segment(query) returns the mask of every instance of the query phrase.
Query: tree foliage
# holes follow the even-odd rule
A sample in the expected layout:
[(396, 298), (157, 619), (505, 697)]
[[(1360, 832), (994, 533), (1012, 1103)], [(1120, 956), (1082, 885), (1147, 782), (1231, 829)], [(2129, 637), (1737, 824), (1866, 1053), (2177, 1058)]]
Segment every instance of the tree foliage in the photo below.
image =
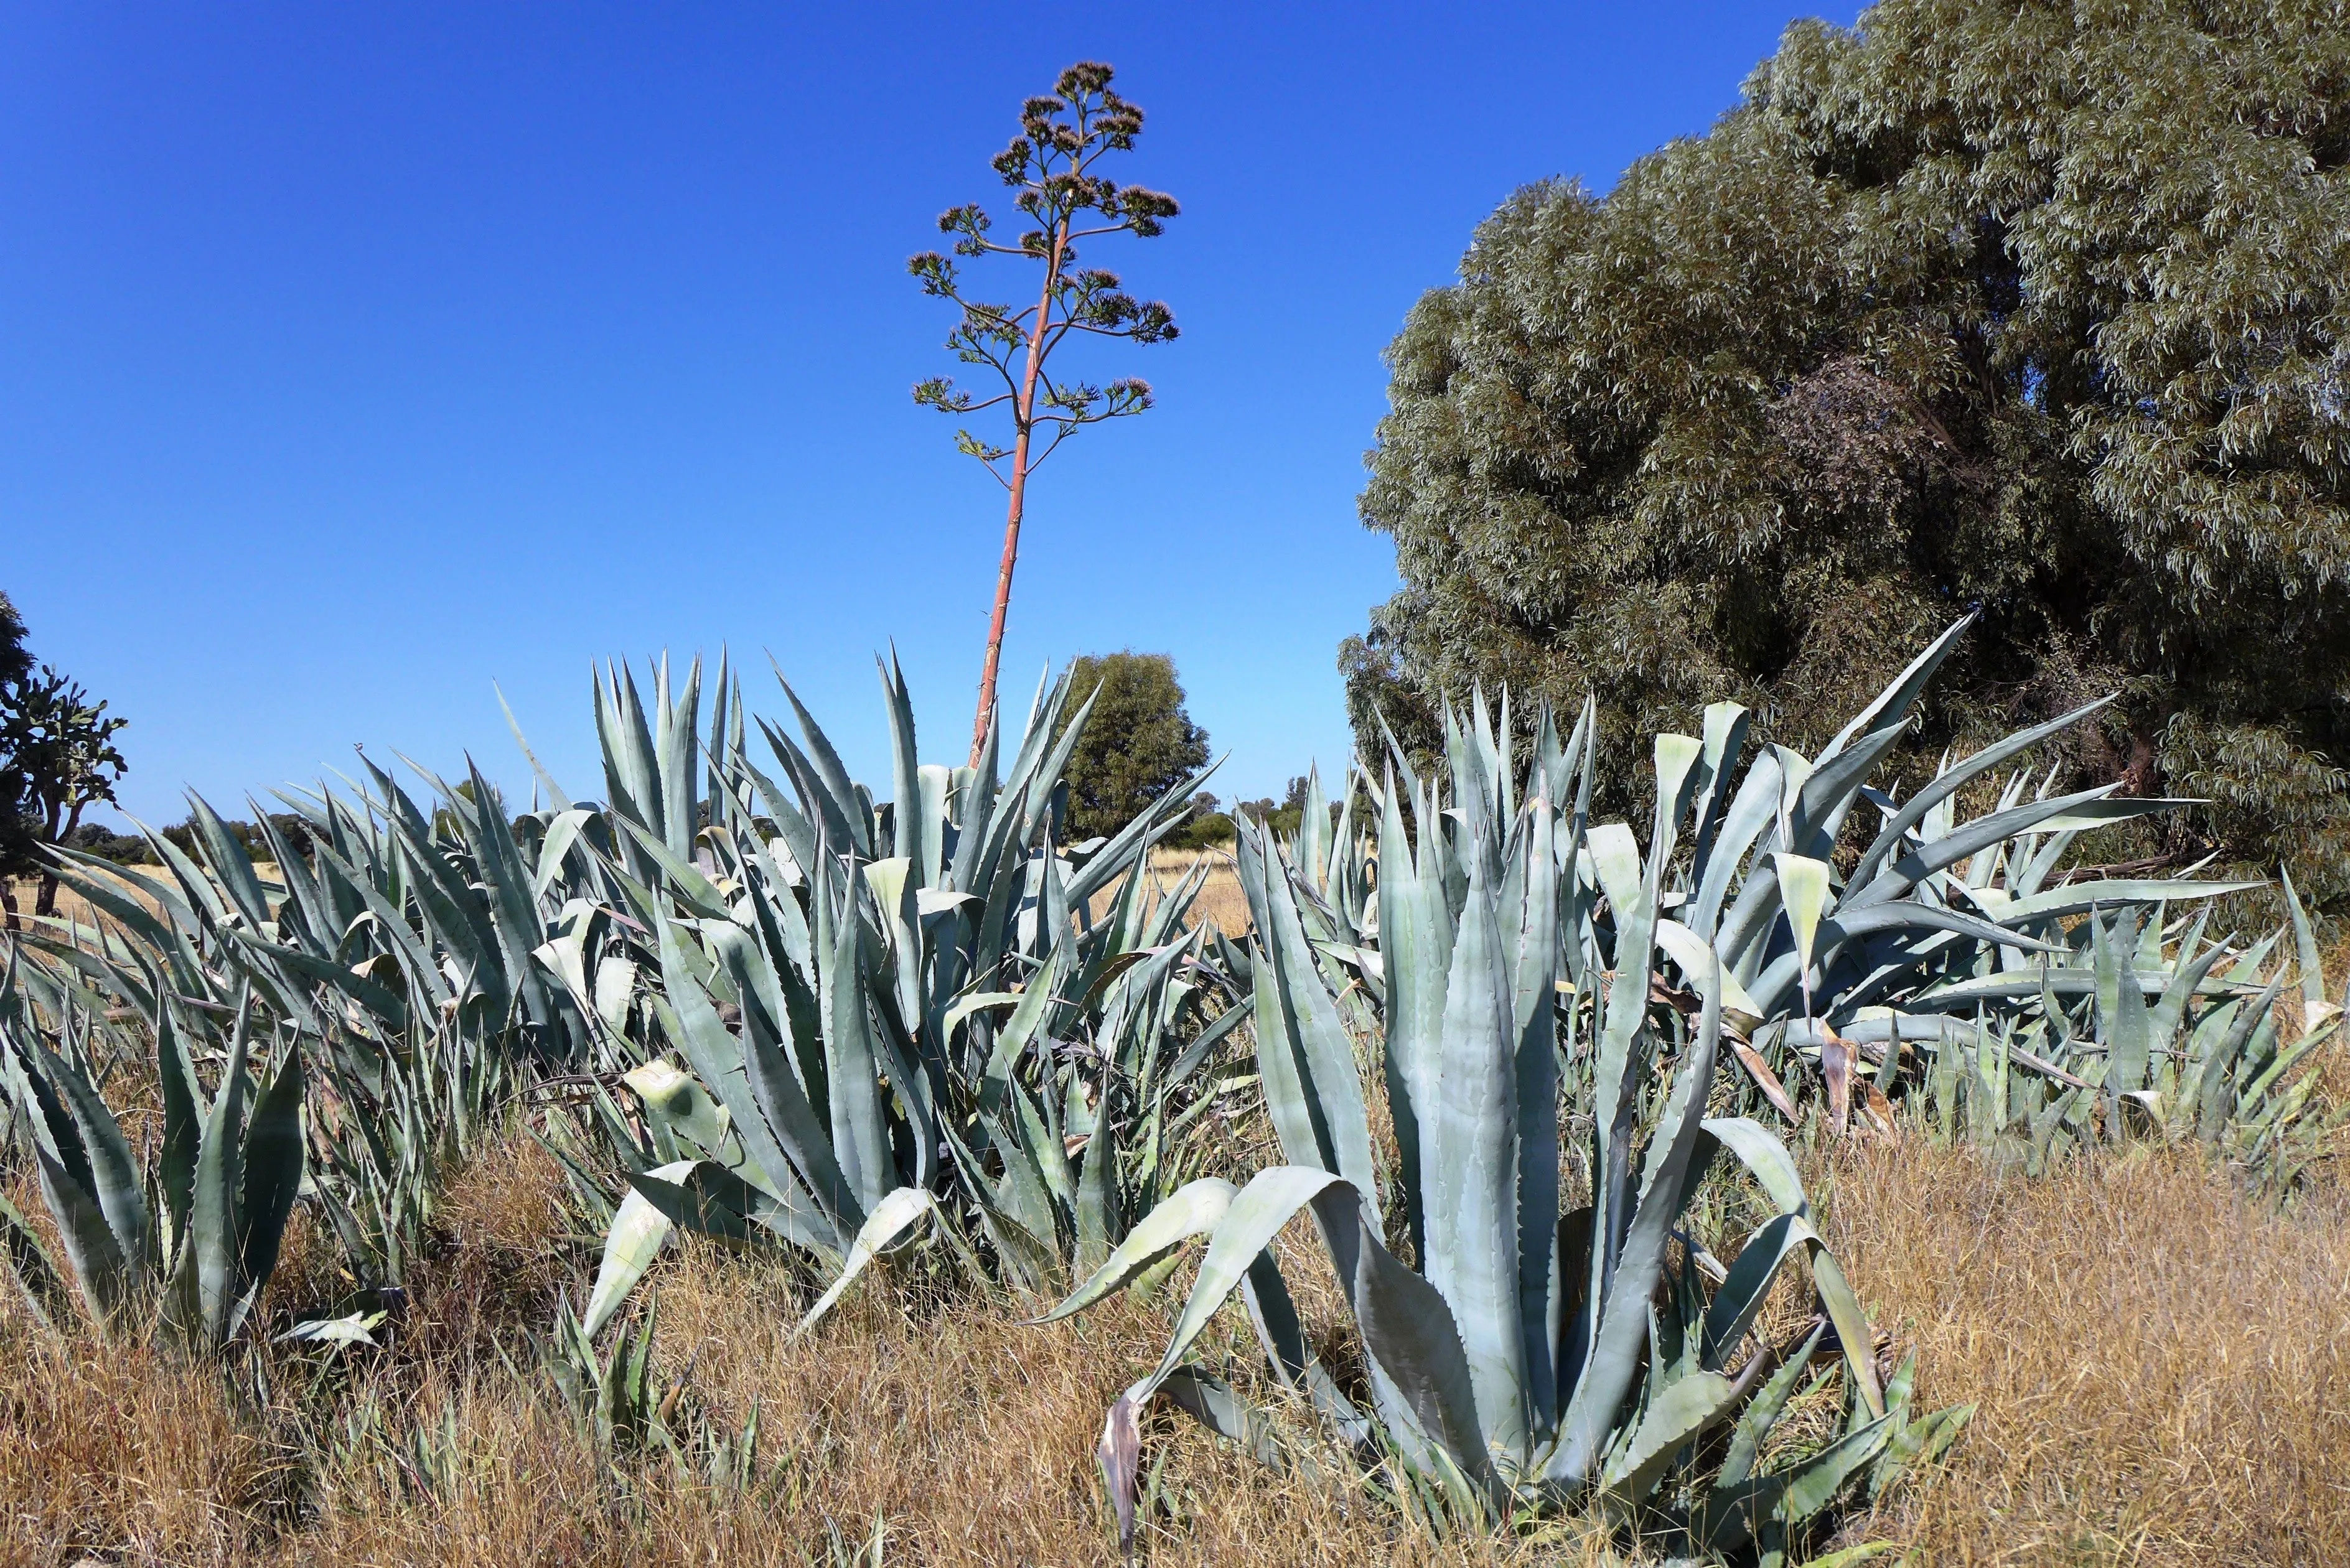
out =
[(1073, 714), (1091, 698), (1092, 709), (1073, 752), (1067, 771), (1069, 834), (1075, 842), (1115, 833), (1166, 792), (1194, 774), (1209, 761), (1209, 735), (1187, 714), (1185, 695), (1170, 654), (1126, 651), (1079, 657), (1071, 666), (1068, 711)]
[(40, 875), (43, 878), (35, 909), (44, 916), (54, 909), (57, 881), (49, 872), (45, 848), (72, 837), (89, 805), (111, 803), (127, 763), (112, 739), (127, 721), (107, 714), (105, 701), (92, 701), (84, 687), (46, 664), (36, 669), (24, 645), (25, 625), (5, 595), (0, 595), (0, 904), (10, 929), (17, 928), (18, 910), (7, 878)]
[(2043, 4), (1995, 0), (1885, 0), (1848, 30), (1799, 22), (1713, 130), (1642, 159), (1605, 199), (1566, 181), (1521, 190), (1478, 229), (1457, 286), (1424, 296), (1388, 353), (1393, 380), (1361, 514), (1395, 540), (1403, 588), (1340, 653), (1359, 737), (1377, 744), (1377, 711), (1415, 749), (1433, 750), (1442, 704), (1480, 682), (1571, 708), (1596, 691), (1613, 757), (1649, 729), (1690, 727), (1707, 701), (1749, 703), (1771, 737), (1810, 750), (1902, 656), (1974, 603), (1984, 618), (1925, 718), (1909, 765), (2110, 689), (2126, 700), (2064, 759), (2070, 774), (2212, 799), (2188, 825), (2247, 860), (2288, 855), (2308, 885), (2350, 893), (2350, 33), (2336, 5)]

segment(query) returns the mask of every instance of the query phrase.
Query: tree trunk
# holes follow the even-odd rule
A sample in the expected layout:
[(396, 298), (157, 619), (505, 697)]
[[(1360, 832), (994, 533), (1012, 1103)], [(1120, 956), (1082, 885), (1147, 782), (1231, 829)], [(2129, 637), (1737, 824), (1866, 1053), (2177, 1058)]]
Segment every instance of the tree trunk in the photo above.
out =
[(1028, 472), (1035, 396), (1043, 356), (1043, 338), (1065, 244), (1066, 223), (1055, 225), (1051, 254), (1035, 318), (1028, 339), (1022, 387), (1015, 406), (1015, 438), (1005, 535), (974, 721), (969, 765), (978, 767), (995, 708), (998, 669), (1024, 508), (1024, 488)]
[[(54, 869), (45, 871), (37, 896), (35, 912), (36, 916), (46, 918), (54, 914), (59, 880)], [(59, 829), (53, 832), (51, 837), (52, 847), (69, 839), (78, 827), (83, 805), (78, 802)]]

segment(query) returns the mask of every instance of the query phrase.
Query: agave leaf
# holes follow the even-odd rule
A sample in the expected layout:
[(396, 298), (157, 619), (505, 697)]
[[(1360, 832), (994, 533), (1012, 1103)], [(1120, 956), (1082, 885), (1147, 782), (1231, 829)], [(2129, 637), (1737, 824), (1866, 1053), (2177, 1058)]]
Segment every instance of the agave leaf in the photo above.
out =
[(1777, 1367), (1741, 1416), (1713, 1489), (1717, 1496), (1724, 1495), (1748, 1479), (1764, 1438), (1777, 1422), (1797, 1383), (1803, 1380), (1829, 1325), (1818, 1322), (1796, 1350)]
[(1627, 1501), (1638, 1501), (1649, 1492), (1679, 1449), (1725, 1417), (1743, 1396), (1732, 1381), (1714, 1371), (1698, 1371), (1679, 1379), (1651, 1397), (1647, 1408), (1627, 1442), (1607, 1464), (1600, 1480), (1601, 1490)]
[(1044, 1323), (1063, 1319), (1121, 1290), (1170, 1255), (1185, 1240), (1213, 1231), (1227, 1214), (1239, 1189), (1220, 1178), (1206, 1178), (1184, 1185), (1152, 1209), (1132, 1230), (1099, 1267), (1069, 1296), (1035, 1322)]
[(705, 1155), (715, 1157), (723, 1147), (728, 1125), (724, 1112), (702, 1086), (697, 1077), (658, 1057), (639, 1064), (622, 1075), (621, 1082), (635, 1092), (649, 1114)]
[(874, 1206), (871, 1214), (855, 1236), (837, 1277), (795, 1329), (795, 1337), (806, 1334), (826, 1316), (864, 1269), (922, 1218), (939, 1212), (936, 1199), (927, 1189), (912, 1187), (899, 1187), (888, 1193)]
[(2303, 993), (2303, 1027), (2312, 1030), (2340, 1010), (2325, 995), (2323, 967), (2313, 927), (2288, 871), (2280, 864), (2280, 877), (2295, 938), (2299, 976)]
[(1799, 1214), (1781, 1212), (1749, 1237), (1714, 1297), (1705, 1318), (1700, 1364), (1708, 1369), (1718, 1369), (1728, 1353), (1734, 1350), (1751, 1326), (1784, 1261), (1800, 1249), (1822, 1245), (1814, 1229)]
[[(1432, 1284), (1392, 1258), (1359, 1212), (1355, 1214), (1357, 1262), (1353, 1273), (1352, 1303), (1364, 1343), (1375, 1365), (1408, 1408), (1421, 1435), (1434, 1441), (1497, 1510), (1505, 1506), (1506, 1490), (1494, 1467), (1487, 1435), (1480, 1421), (1473, 1367), (1462, 1345), (1458, 1318)], [(1324, 1214), (1326, 1234), (1336, 1229), (1338, 1216)]]
[(1959, 640), (1979, 618), (1980, 612), (1970, 609), (1910, 661), (1901, 673), (1864, 710), (1842, 728), (1819, 756), (1822, 764), (1843, 750), (1856, 735), (1866, 734), (1904, 716)]
[[(592, 1339), (611, 1318), (651, 1265), (674, 1226), (672, 1220), (634, 1186), (621, 1202), (608, 1231), (598, 1274), (580, 1324), (586, 1336)], [(645, 1174), (652, 1179), (673, 1185), (683, 1182), (696, 1162), (689, 1160), (663, 1166)]]
[(1794, 1466), (1730, 1485), (1717, 1485), (1703, 1501), (1692, 1523), (1692, 1534), (1709, 1551), (1726, 1552), (1744, 1544), (1765, 1520), (1797, 1524), (1821, 1511), (1850, 1476), (1877, 1456), (1889, 1434), (1890, 1419), (1880, 1417)]
[(825, 1131), (798, 1089), (796, 1077), (772, 1052), (748, 1047), (725, 1029), (700, 981), (689, 971), (687, 954), (671, 922), (660, 916), (656, 923), (667, 1001), (655, 1006), (666, 1032), (679, 1044), (705, 1088), (714, 1093), (728, 1112), (731, 1128), (771, 1189), (782, 1194), (796, 1172), (833, 1225), (842, 1228), (862, 1222), (864, 1210), (839, 1167)]
[(1474, 1385), (1478, 1422), (1486, 1436), (1512, 1452), (1523, 1448), (1533, 1427), (1524, 1328), (1520, 1320), (1518, 1181), (1517, 1033), (1507, 984), (1513, 955), (1505, 950), (1484, 854), (1472, 851), (1444, 1010), (1434, 1098), (1419, 1107), (1427, 1164), (1427, 1281), (1451, 1311)]
[[(1302, 1147), (1284, 1146), (1295, 1163), (1317, 1163), (1348, 1179), (1377, 1218), (1379, 1207), (1366, 1107), (1352, 1042), (1324, 984), (1302, 925), (1289, 877), (1260, 826), (1258, 832), (1270, 925), (1263, 934), (1270, 973), (1257, 979), (1260, 997), (1270, 979), (1280, 991), (1282, 1033), (1268, 1039), (1260, 1013), (1259, 1059), (1288, 1054), (1295, 1062), (1315, 1142)], [(1268, 1096), (1275, 1080), (1267, 1076)]]
[(266, 1282), (274, 1272), (292, 1209), (302, 1183), (305, 1159), (302, 1117), (306, 1084), (303, 1060), (298, 1037), (288, 1045), (284, 1062), (256, 1102), (244, 1134), (237, 1215), (240, 1232), (238, 1289), (249, 1294)]
[[(119, 1123), (77, 1063), (51, 1053), (38, 1039), (33, 1039), (28, 1061), (71, 1119), (73, 1152), (80, 1157), (75, 1159), (61, 1141), (57, 1147), (67, 1155), (61, 1167), (96, 1204), (121, 1261), (128, 1293), (139, 1290), (147, 1277), (152, 1236), (143, 1175)], [(47, 1118), (52, 1130), (57, 1126), (53, 1113)]]
[(42, 1326), (54, 1330), (63, 1318), (68, 1299), (64, 1280), (35, 1231), (4, 1193), (0, 1195), (0, 1251), (5, 1251), (6, 1263), (28, 1309)]
[[(1418, 1106), (1433, 1101), (1432, 1086), (1451, 957), (1452, 929), (1439, 878), (1426, 873), (1416, 861), (1392, 784), (1380, 816), (1379, 952), (1388, 990), (1382, 1064), (1399, 1157), (1399, 1176), (1414, 1255), (1425, 1259), (1425, 1185)], [(1424, 839), (1433, 817), (1419, 807)]]
[(236, 1205), (243, 1187), (244, 1110), (252, 1012), (249, 995), (240, 1008), (219, 1085), (203, 1130), (192, 1187), (189, 1225), (166, 1301), (165, 1322), (186, 1344), (212, 1348), (225, 1342), (231, 1315), (244, 1292), (240, 1265), (243, 1239)]
[(1796, 946), (1801, 973), (1812, 968), (1819, 923), (1828, 903), (1830, 867), (1823, 861), (1779, 851), (1773, 856), (1782, 901)]
[(1215, 1433), (1233, 1442), (1261, 1465), (1277, 1468), (1283, 1457), (1269, 1415), (1241, 1397), (1228, 1384), (1193, 1365), (1177, 1368), (1162, 1384), (1160, 1390), (1170, 1400)]
[(1977, 776), (2065, 730), (2117, 700), (2109, 694), (2043, 723), (2012, 734), (1946, 769), (1893, 815), (1856, 866), (1848, 885), (1866, 888), (1888, 856), (1931, 811)]

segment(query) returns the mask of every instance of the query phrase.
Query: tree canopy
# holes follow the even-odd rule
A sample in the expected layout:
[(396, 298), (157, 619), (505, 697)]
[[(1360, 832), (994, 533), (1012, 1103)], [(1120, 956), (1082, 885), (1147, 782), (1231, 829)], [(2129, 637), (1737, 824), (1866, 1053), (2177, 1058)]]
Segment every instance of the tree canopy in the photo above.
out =
[(47, 916), (54, 908), (57, 884), (45, 848), (73, 836), (88, 806), (114, 802), (114, 788), (128, 765), (112, 739), (127, 722), (107, 714), (105, 701), (92, 702), (82, 686), (46, 664), (36, 670), (23, 644), (26, 628), (9, 600), (0, 593), (0, 905), (8, 930), (18, 929), (18, 909), (7, 878), (36, 875), (42, 877), (36, 912)]
[(1816, 747), (1912, 652), (1972, 606), (1983, 618), (1941, 680), (1909, 765), (2111, 691), (2124, 699), (2063, 755), (2068, 773), (2213, 801), (2174, 830), (2252, 860), (2283, 855), (2329, 895), (2350, 885), (2350, 33), (2336, 5), (1885, 0), (1848, 29), (1799, 22), (1714, 130), (1643, 158), (1605, 198), (1562, 180), (1520, 190), (1477, 230), (1456, 285), (1424, 296), (1388, 350), (1391, 410), (1379, 425), (1362, 517), (1395, 540), (1403, 587), (1340, 652), (1359, 739), (1377, 755), (1377, 711), (1415, 747), (1476, 681), (1572, 711), (1595, 691), (1625, 790), (1645, 731), (1691, 728), (1708, 701), (1748, 703), (1768, 739)]
[(1125, 651), (1076, 659), (1071, 667), (1068, 712), (1073, 715), (1091, 697), (1093, 706), (1068, 763), (1068, 830), (1073, 842), (1117, 833), (1145, 807), (1202, 768), (1209, 757), (1208, 735), (1187, 713), (1184, 693), (1170, 654)]

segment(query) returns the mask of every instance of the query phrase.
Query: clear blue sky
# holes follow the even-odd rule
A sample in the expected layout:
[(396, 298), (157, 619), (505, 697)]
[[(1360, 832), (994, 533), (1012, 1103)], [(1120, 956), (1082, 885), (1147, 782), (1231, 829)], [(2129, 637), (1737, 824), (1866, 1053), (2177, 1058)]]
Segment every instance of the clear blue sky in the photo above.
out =
[(1560, 173), (1605, 188), (1644, 151), (1709, 126), (1794, 12), (1782, 4), (1496, 6), (1106, 6), (101, 5), (57, 2), (0, 8), (0, 582), (30, 622), (34, 651), (80, 677), (130, 719), (128, 808), (176, 821), (189, 783), (220, 804), (349, 763), (352, 742), (527, 784), (493, 694), (498, 681), (558, 777), (600, 794), (587, 697), (591, 659), (730, 648), (754, 662), (754, 706), (780, 708), (761, 650), (772, 650), (866, 776), (887, 786), (872, 654), (895, 638), (923, 716), (925, 760), (960, 761), (1001, 537), (1001, 493), (907, 389), (945, 364), (946, 313), (903, 274), (946, 205), (1002, 196), (987, 161), (1013, 133), (1018, 102), (1077, 57), (1107, 58), (1150, 119), (1123, 173), (1183, 202), (1165, 237), (1096, 256), (1176, 310), (1180, 341), (1097, 361), (1155, 383), (1159, 409), (1075, 441), (1036, 479), (1005, 661), (1022, 697), (1045, 662), (1120, 647), (1171, 652), (1216, 749), (1232, 752), (1219, 793), (1254, 795), (1348, 752), (1334, 648), (1394, 586), (1392, 551), (1354, 512), (1386, 380), (1378, 355), (1419, 293), (1450, 280), (1474, 224), (1516, 185)]

